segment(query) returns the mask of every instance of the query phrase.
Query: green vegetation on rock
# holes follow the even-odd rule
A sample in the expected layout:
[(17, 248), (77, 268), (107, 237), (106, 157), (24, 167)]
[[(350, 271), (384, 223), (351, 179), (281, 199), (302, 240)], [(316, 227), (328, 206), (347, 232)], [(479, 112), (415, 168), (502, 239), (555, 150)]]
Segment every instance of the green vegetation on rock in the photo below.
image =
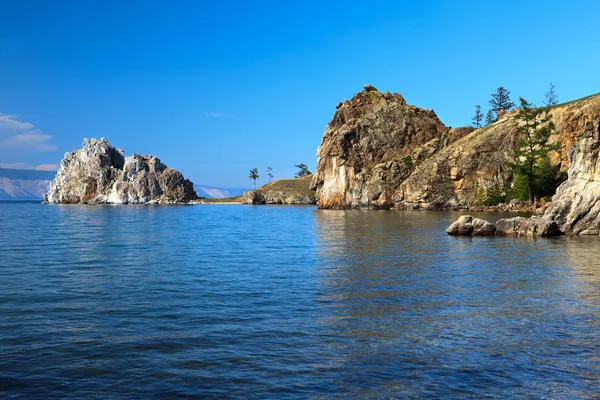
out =
[(551, 165), (548, 159), (550, 152), (560, 149), (559, 143), (550, 144), (549, 139), (555, 132), (555, 126), (549, 114), (543, 109), (537, 109), (524, 99), (520, 98), (521, 109), (515, 117), (519, 138), (514, 151), (514, 161), (509, 163), (518, 186), (513, 185), (513, 194), (515, 198), (524, 199), (523, 185), (526, 189), (526, 198), (532, 205), (534, 197), (539, 197), (551, 194), (560, 183), (561, 176), (557, 167)]

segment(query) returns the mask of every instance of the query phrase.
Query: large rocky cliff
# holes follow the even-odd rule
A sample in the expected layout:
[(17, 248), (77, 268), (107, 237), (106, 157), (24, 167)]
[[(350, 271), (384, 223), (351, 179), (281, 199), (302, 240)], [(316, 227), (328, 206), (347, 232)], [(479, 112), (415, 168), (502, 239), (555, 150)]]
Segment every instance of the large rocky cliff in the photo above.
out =
[(444, 133), (448, 130), (432, 110), (421, 109), (407, 104), (400, 94), (387, 92), (381, 93), (370, 85), (366, 85), (365, 90), (357, 94), (350, 100), (337, 104), (337, 110), (326, 129), (320, 146), (317, 153), (317, 169), (312, 181), (312, 188), (317, 190), (317, 201), (320, 208), (335, 208), (376, 207), (389, 208), (395, 189), (412, 173), (414, 166), (413, 153)]
[[(317, 204), (323, 208), (447, 209), (475, 205), (478, 190), (486, 191), (493, 186), (503, 191), (510, 183), (511, 176), (506, 162), (511, 160), (517, 139), (516, 120), (511, 112), (495, 123), (482, 129), (464, 128), (451, 129), (445, 126), (433, 112), (408, 105), (399, 94), (381, 93), (368, 85), (349, 101), (338, 104), (336, 112), (326, 129), (317, 154), (317, 169), (311, 186), (317, 191)], [(581, 136), (587, 123), (600, 120), (600, 94), (573, 102), (553, 107), (550, 112), (558, 133), (551, 141), (560, 141), (561, 149), (553, 155), (554, 162), (567, 169), (569, 162), (568, 156)]]
[(569, 159), (568, 179), (558, 188), (551, 205), (545, 212), (544, 218), (557, 222), (560, 231), (564, 233), (570, 233), (582, 235), (598, 235), (600, 231), (600, 120), (586, 122), (583, 136), (576, 144), (570, 152)]
[(44, 198), (47, 203), (140, 204), (151, 202), (166, 203), (185, 203), (197, 198), (192, 182), (184, 178), (181, 173), (162, 164), (158, 158), (150, 155), (143, 156), (136, 154), (125, 158), (123, 150), (115, 148), (105, 139), (84, 139), (82, 148), (65, 154), (57, 174)]

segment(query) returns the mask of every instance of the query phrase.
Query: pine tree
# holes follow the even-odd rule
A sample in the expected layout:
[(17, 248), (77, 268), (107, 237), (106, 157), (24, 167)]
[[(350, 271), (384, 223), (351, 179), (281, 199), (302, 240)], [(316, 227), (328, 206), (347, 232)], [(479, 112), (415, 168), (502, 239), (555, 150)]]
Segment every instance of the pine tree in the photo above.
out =
[(492, 98), (489, 102), (492, 110), (496, 115), (500, 110), (507, 111), (511, 110), (515, 105), (510, 99), (510, 92), (503, 87), (499, 87), (496, 92), (492, 94)]
[(271, 182), (273, 177), (275, 176), (272, 173), (272, 168), (267, 166), (267, 170), (269, 178), (269, 182)]
[(308, 169), (307, 165), (302, 163), (294, 166), (300, 169), (299, 170), (296, 174), (295, 177), (297, 178), (305, 176), (312, 174), (311, 173)]
[(256, 181), (259, 177), (258, 169), (256, 168), (254, 168), (250, 170), (249, 178), (254, 181), (254, 186), (256, 191)]
[(476, 113), (475, 111), (475, 115), (472, 119), (474, 128), (480, 128), (482, 125), (483, 118), (483, 114), (481, 113), (481, 109), (480, 105), (476, 105), (475, 107)]
[(545, 98), (544, 103), (547, 107), (555, 105), (558, 103), (558, 97), (555, 92), (555, 86), (551, 81), (549, 91), (545, 94)]
[(491, 124), (495, 122), (495, 117), (494, 113), (491, 109), (487, 112), (486, 116), (485, 123), (486, 126)]
[(524, 99), (520, 98), (521, 111), (515, 117), (518, 123), (517, 130), (519, 134), (519, 139), (516, 147), (514, 151), (514, 163), (509, 164), (513, 171), (513, 177), (519, 176), (523, 181), (523, 185), (527, 187), (527, 197), (530, 205), (532, 204), (534, 195), (539, 195), (534, 190), (537, 181), (537, 177), (541, 175), (546, 165), (545, 160), (547, 160), (551, 151), (558, 149), (559, 143), (551, 144), (548, 143), (550, 137), (554, 132), (555, 127), (549, 114), (540, 109), (536, 109)]

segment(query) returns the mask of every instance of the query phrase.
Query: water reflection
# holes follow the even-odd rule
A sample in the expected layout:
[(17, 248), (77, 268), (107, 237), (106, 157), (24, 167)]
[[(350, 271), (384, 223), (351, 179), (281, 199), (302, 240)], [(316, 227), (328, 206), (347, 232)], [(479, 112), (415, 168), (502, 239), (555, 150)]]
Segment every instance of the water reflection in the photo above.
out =
[(597, 398), (600, 285), (598, 238), (517, 239), (505, 238), (453, 238), (443, 232), (459, 213), (347, 211), (318, 211), (308, 207), (101, 207), (18, 205), (0, 206), (0, 393), (5, 397), (21, 395), (27, 398), (189, 398), (479, 398), (485, 395), (498, 398)]
[[(474, 395), (485, 388), (493, 388), (500, 394), (525, 396), (533, 390), (569, 396), (595, 392), (596, 360), (588, 348), (597, 331), (599, 293), (597, 263), (600, 245), (590, 242), (585, 244), (575, 239), (454, 238), (446, 235), (443, 230), (457, 216), (451, 213), (316, 211), (319, 241), (318, 252), (321, 258), (322, 299), (328, 306), (320, 321), (331, 336), (340, 338), (334, 349), (344, 365), (340, 385), (355, 392), (357, 380), (373, 382), (383, 392), (393, 387), (409, 395), (455, 394)], [(583, 298), (581, 277), (588, 277)]]

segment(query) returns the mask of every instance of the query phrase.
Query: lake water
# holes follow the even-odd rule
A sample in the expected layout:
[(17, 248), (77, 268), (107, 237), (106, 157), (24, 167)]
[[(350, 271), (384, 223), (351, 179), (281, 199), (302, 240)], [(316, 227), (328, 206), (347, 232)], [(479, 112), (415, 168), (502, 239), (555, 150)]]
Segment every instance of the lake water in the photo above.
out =
[[(440, 212), (326, 211), (311, 207), (210, 205), (200, 206), (54, 206), (26, 203), (0, 203), (0, 397), (32, 399), (149, 398), (447, 398), (591, 398), (600, 396), (600, 240), (596, 238), (563, 237), (552, 239), (477, 238), (449, 238), (443, 230), (461, 214)], [(488, 214), (485, 218), (498, 219), (500, 214)]]

